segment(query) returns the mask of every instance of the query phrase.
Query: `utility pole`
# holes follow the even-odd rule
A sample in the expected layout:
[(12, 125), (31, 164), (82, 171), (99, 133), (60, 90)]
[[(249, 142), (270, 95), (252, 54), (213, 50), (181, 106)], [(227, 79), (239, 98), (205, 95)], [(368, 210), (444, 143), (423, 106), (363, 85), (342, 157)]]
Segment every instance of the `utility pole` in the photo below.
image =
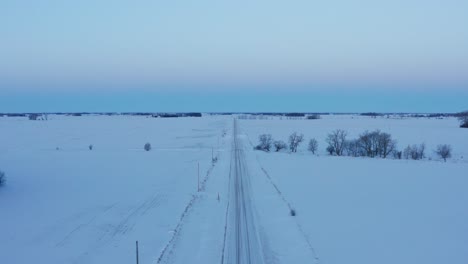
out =
[(138, 245), (138, 241), (136, 241), (136, 264), (139, 264), (139, 258)]

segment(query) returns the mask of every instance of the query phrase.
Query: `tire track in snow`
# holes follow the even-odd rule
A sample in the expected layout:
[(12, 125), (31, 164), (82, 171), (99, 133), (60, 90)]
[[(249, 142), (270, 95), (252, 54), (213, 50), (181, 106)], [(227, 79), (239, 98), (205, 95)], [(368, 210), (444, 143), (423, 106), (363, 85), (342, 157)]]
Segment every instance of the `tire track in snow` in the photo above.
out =
[(152, 197), (146, 200), (141, 204), (137, 207), (130, 210), (126, 216), (126, 217), (121, 220), (116, 226), (113, 230), (111, 237), (114, 237), (118, 235), (123, 235), (127, 233), (129, 231), (133, 229), (133, 228), (136, 224), (136, 220), (133, 220), (139, 215), (141, 216), (146, 214), (149, 210), (155, 207), (159, 204), (161, 196), (156, 194)]
[(253, 202), (251, 198), (251, 192), (249, 178), (245, 158), (243, 146), (238, 140), (237, 123), (234, 119), (234, 127), (232, 151), (233, 158), (231, 161), (232, 184), (229, 185), (232, 190), (229, 198), (233, 205), (228, 208), (228, 213), (225, 233), (226, 239), (222, 256), (222, 264), (227, 263), (233, 263), (237, 264), (244, 263), (265, 263), (263, 246), (257, 228), (257, 222), (255, 216), (255, 210)]
[(63, 239), (56, 243), (55, 246), (56, 247), (61, 247), (65, 245), (71, 238), (75, 233), (79, 231), (93, 223), (96, 219), (102, 215), (106, 214), (109, 211), (116, 206), (117, 203), (116, 203), (114, 204), (113, 204), (104, 208), (104, 210), (99, 213), (95, 215), (89, 220), (86, 222), (82, 223), (77, 226), (63, 237)]

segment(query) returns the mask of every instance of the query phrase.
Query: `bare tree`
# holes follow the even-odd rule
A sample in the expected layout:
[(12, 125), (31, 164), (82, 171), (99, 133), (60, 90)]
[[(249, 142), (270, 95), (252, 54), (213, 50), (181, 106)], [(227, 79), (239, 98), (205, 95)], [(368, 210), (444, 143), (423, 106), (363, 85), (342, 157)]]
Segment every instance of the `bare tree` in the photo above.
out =
[(266, 151), (270, 151), (272, 144), (273, 140), (271, 135), (269, 134), (263, 134), (259, 136), (259, 145), (257, 145), (256, 149)]
[(396, 149), (396, 145), (397, 145), (395, 140), (392, 140), (391, 135), (387, 133), (380, 133), (378, 139), (378, 152), (380, 156), (380, 157), (385, 158)]
[(347, 132), (343, 130), (339, 129), (337, 129), (328, 135), (326, 140), (329, 145), (329, 149), (328, 147), (327, 150), (330, 154), (330, 150), (338, 156), (342, 156), (344, 151), (346, 140)]
[(287, 148), (287, 144), (283, 141), (279, 140), (276, 141), (275, 140), (273, 144), (274, 146), (276, 152), (277, 152), (283, 149), (286, 149)]
[(452, 149), (450, 145), (445, 144), (441, 145), (438, 145), (436, 151), (434, 152), (446, 162), (447, 158), (450, 158), (451, 156)]
[(314, 155), (315, 153), (316, 152), (318, 148), (318, 144), (317, 140), (313, 138), (314, 139), (312, 139), (309, 141), (308, 150), (312, 152)]
[(425, 148), (426, 148), (424, 143), (420, 144), (417, 150), (418, 155), (419, 159), (421, 159), (425, 158)]
[(293, 152), (297, 152), (297, 148), (299, 144), (303, 141), (303, 134), (299, 134), (296, 132), (294, 132), (294, 133), (290, 135), (289, 140), (289, 147), (292, 153)]
[(371, 157), (375, 157), (378, 153), (378, 136), (380, 132), (379, 130), (372, 132), (366, 131), (360, 135), (358, 140), (359, 144), (362, 149), (363, 153), (365, 153), (365, 156)]

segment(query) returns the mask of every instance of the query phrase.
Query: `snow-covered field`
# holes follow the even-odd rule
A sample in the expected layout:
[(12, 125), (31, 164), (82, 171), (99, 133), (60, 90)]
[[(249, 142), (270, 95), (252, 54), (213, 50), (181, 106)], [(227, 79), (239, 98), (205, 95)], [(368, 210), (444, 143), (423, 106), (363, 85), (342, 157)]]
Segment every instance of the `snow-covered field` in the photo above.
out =
[[(182, 213), (197, 190), (197, 163), (200, 163), (200, 176), (203, 180), (211, 167), (212, 146), (217, 156), (218, 138), (220, 146), (219, 156), (222, 160), (226, 139), (223, 135), (224, 131), (231, 128), (231, 120), (220, 117), (163, 119), (117, 116), (94, 116), (72, 117), (49, 116), (49, 121), (30, 121), (25, 118), (0, 118), (0, 167), (7, 175), (7, 184), (0, 188), (0, 263), (135, 263), (135, 241), (139, 239), (140, 251), (140, 263), (154, 263), (170, 239)], [(146, 142), (150, 142), (153, 149), (147, 152), (142, 149)], [(213, 171), (209, 177), (222, 176)], [(92, 151), (87, 148), (91, 143), (94, 147)]]
[[(361, 264), (468, 263), (468, 139), (468, 130), (459, 128), (456, 119), (400, 119), (340, 115), (326, 116), (319, 120), (294, 120), (275, 118), (264, 120), (238, 120), (238, 135), (233, 134), (232, 116), (205, 116), (201, 118), (174, 118), (162, 119), (128, 116), (50, 116), (48, 121), (30, 121), (25, 118), (0, 117), (0, 170), (7, 172), (7, 184), (0, 188), (0, 263), (135, 263), (135, 240), (140, 242), (140, 263), (221, 263), (224, 250), (231, 239), (224, 237), (232, 223), (227, 210), (231, 180), (233, 156), (233, 138), (238, 138), (244, 161), (241, 165), (244, 180), (249, 179), (250, 192), (246, 195), (261, 245), (264, 263), (325, 263), (330, 264), (357, 263)], [(352, 139), (365, 130), (379, 129), (392, 134), (401, 149), (410, 144), (426, 143), (428, 158), (420, 161), (342, 157), (332, 157), (325, 154), (325, 137), (331, 130), (346, 129)], [(304, 134), (305, 138), (297, 153), (268, 153), (252, 150), (260, 134), (269, 133), (276, 139), (285, 140), (294, 131)], [(438, 144), (452, 144), (454, 157), (443, 163), (432, 152)], [(307, 152), (307, 140), (315, 137), (319, 143), (318, 156)], [(200, 167), (201, 191), (197, 193), (197, 163)], [(142, 149), (147, 141), (154, 147), (148, 153)], [(212, 148), (219, 161), (211, 162)], [(290, 216), (290, 208), (296, 209), (297, 216)]]
[[(390, 263), (468, 263), (468, 159), (468, 130), (459, 128), (457, 119), (438, 119), (416, 118), (401, 119), (373, 118), (357, 116), (325, 116), (319, 120), (290, 120), (277, 118), (268, 120), (241, 120), (240, 125), (253, 144), (257, 144), (258, 134), (269, 133), (276, 139), (287, 141), (288, 135), (295, 131), (304, 134), (306, 140), (300, 147), (298, 153), (265, 153), (257, 150), (256, 155), (266, 174), (278, 188), (287, 203), (296, 210), (298, 223), (309, 239), (319, 258), (319, 263), (339, 264), (344, 263)], [(326, 134), (335, 129), (345, 129), (353, 139), (365, 130), (380, 129), (391, 134), (397, 140), (400, 149), (409, 144), (426, 143), (428, 159), (419, 161), (342, 157), (331, 157), (326, 154)], [(444, 163), (432, 152), (436, 145), (445, 143), (453, 145), (453, 158)], [(313, 155), (307, 152), (307, 140), (315, 137), (319, 143), (319, 155)], [(271, 221), (270, 225), (282, 226), (278, 221)]]

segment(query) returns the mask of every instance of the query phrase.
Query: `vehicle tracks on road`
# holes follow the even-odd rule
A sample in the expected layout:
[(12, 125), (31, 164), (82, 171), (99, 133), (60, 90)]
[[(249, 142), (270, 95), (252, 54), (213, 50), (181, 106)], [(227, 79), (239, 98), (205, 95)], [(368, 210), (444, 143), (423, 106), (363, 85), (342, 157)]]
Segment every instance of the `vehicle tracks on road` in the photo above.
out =
[(225, 248), (222, 258), (222, 264), (260, 263), (264, 263), (264, 259), (262, 245), (257, 228), (257, 224), (251, 196), (251, 192), (249, 176), (246, 164), (243, 145), (239, 138), (236, 119), (234, 122), (234, 127), (231, 164), (230, 189), (230, 201), (227, 214), (227, 223), (226, 232), (227, 236)]

